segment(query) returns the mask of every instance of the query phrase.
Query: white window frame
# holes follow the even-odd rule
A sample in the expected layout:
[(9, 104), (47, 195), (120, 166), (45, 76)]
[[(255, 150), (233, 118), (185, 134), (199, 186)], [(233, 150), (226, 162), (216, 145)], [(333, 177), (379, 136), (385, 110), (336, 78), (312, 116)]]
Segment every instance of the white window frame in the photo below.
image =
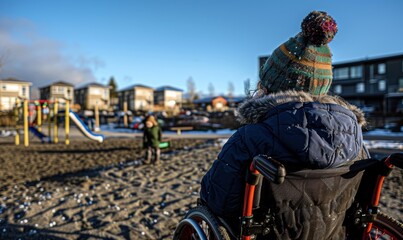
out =
[(334, 88), (334, 93), (339, 94), (343, 93), (342, 92), (342, 85), (338, 84), (339, 85), (335, 85)]
[(348, 79), (349, 77), (349, 69), (348, 67), (344, 67), (342, 68), (337, 68), (333, 70), (334, 78), (336, 80)]
[(362, 66), (360, 65), (356, 66), (354, 66), (350, 67), (350, 77), (353, 78), (362, 78)]
[(386, 63), (379, 63), (377, 67), (378, 69), (378, 74), (386, 74)]
[(378, 85), (378, 90), (381, 91), (385, 91), (386, 89), (386, 80), (379, 80)]
[(357, 93), (361, 93), (365, 92), (365, 84), (363, 83), (357, 83), (356, 86), (356, 91)]

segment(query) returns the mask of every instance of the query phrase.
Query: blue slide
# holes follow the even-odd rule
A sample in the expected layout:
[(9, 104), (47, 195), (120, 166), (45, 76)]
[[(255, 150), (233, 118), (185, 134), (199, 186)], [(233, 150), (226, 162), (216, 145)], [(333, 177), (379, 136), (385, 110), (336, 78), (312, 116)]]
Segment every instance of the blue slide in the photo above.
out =
[(96, 134), (91, 131), (88, 127), (80, 118), (77, 113), (73, 112), (70, 108), (69, 113), (70, 118), (74, 121), (80, 131), (87, 137), (92, 140), (98, 141), (98, 142), (102, 143), (104, 139), (104, 136), (100, 134)]
[(30, 126), (29, 128), (29, 132), (30, 130), (34, 135), (40, 139), (43, 144), (46, 138), (47, 139), (50, 141), (49, 137), (48, 136), (44, 134), (35, 127), (34, 126)]

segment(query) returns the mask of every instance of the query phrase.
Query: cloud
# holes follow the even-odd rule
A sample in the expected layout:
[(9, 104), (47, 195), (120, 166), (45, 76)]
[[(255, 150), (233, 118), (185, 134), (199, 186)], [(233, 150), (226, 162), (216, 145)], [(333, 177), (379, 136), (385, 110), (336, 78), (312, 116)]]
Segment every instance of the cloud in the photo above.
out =
[(96, 78), (94, 74), (94, 70), (104, 67), (104, 62), (96, 57), (88, 57), (76, 53), (68, 57), (62, 53), (67, 49), (61, 42), (41, 36), (36, 30), (35, 26), (30, 22), (26, 20), (20, 20), (0, 19), (0, 64), (2, 65), (0, 71), (0, 78), (12, 78), (32, 82), (33, 92), (37, 91), (36, 88), (45, 86), (57, 81), (65, 81), (77, 86), (90, 82), (95, 82)]

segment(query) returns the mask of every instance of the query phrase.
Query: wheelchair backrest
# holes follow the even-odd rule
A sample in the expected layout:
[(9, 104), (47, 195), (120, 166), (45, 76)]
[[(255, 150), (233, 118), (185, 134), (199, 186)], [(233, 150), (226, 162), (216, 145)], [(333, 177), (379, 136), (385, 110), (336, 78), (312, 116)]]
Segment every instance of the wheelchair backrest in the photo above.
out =
[(351, 207), (360, 185), (364, 170), (375, 164), (375, 160), (360, 160), (353, 164), (331, 169), (308, 169), (296, 171), (288, 171), (284, 179), (284, 183), (278, 184), (266, 178), (262, 180), (259, 209), (268, 212), (274, 216), (275, 222), (275, 227), (273, 233), (277, 239), (342, 239), (345, 235), (345, 230), (343, 224), (347, 210)]

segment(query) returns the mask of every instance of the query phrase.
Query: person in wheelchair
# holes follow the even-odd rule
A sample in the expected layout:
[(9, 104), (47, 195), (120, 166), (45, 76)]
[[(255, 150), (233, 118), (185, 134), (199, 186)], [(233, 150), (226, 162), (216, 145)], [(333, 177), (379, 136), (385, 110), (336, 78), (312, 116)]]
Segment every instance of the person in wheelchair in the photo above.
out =
[[(339, 97), (328, 94), (332, 81), (332, 71), (331, 52), (328, 44), (334, 37), (338, 30), (335, 20), (324, 11), (313, 11), (304, 18), (301, 25), (302, 31), (275, 49), (262, 67), (259, 74), (260, 79), (255, 94), (239, 106), (237, 117), (243, 126), (238, 129), (225, 144), (211, 167), (202, 179), (200, 195), (201, 202), (209, 207), (212, 212), (223, 219), (234, 229), (239, 229), (239, 216), (241, 215), (246, 174), (253, 157), (262, 154), (267, 155), (287, 166), (303, 169), (320, 169), (335, 168), (359, 159), (369, 158), (369, 154), (363, 143), (362, 128), (366, 123), (363, 112), (355, 106), (348, 103)], [(294, 225), (286, 229), (284, 234), (298, 238), (298, 226), (302, 226), (304, 217), (289, 216)], [(336, 240), (341, 234), (342, 228), (336, 227), (332, 233)], [(341, 220), (335, 218), (335, 222), (341, 222), (344, 216), (340, 216)], [(332, 211), (331, 206), (323, 209)], [(331, 213), (323, 211), (323, 215)]]

